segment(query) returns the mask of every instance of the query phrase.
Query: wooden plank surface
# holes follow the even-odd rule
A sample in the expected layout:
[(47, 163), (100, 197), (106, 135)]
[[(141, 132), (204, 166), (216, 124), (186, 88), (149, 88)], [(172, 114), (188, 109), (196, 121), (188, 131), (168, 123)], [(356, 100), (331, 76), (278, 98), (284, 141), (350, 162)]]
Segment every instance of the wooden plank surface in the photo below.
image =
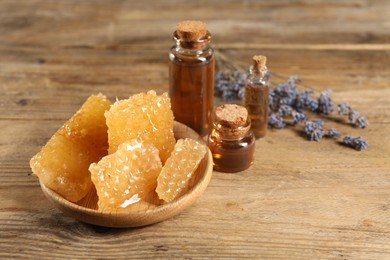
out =
[[(179, 258), (196, 259), (200, 258), (371, 259), (390, 259), (390, 69), (390, 2), (385, 0), (319, 1), (192, 1), (185, 4), (181, 1), (97, 1), (1, 0), (0, 6), (0, 258)], [(299, 127), (271, 131), (265, 139), (256, 141), (256, 162), (249, 170), (236, 174), (215, 173), (204, 195), (191, 207), (172, 219), (147, 227), (131, 229), (110, 229), (83, 224), (63, 215), (45, 199), (37, 180), (30, 175), (29, 160), (79, 107), (90, 94), (101, 92), (113, 100), (151, 89), (161, 93), (168, 90), (167, 56), (175, 23), (183, 19), (201, 19), (208, 22), (213, 38), (213, 46), (234, 61), (247, 64), (253, 54), (261, 53), (267, 56), (271, 70), (281, 76), (300, 75), (306, 85), (320, 91), (332, 87), (334, 100), (339, 103), (346, 101), (369, 118), (369, 129), (353, 129), (336, 115), (325, 120), (329, 127), (336, 126), (341, 132), (364, 137), (371, 145), (366, 151), (356, 152), (326, 138), (319, 143), (306, 141)]]

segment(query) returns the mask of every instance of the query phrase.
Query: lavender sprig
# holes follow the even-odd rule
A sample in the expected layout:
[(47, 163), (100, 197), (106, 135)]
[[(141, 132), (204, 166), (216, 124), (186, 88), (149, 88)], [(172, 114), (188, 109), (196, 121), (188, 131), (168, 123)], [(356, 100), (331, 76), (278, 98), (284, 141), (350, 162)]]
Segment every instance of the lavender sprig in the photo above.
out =
[[(332, 90), (326, 90), (321, 93), (319, 99), (312, 98), (313, 90), (306, 90), (299, 92), (295, 83), (300, 80), (297, 76), (293, 76), (288, 79), (286, 83), (280, 84), (274, 89), (270, 89), (270, 111), (277, 111), (277, 113), (270, 113), (269, 118), (269, 127), (278, 128), (283, 128), (287, 125), (283, 122), (283, 117), (288, 116), (292, 116), (294, 124), (305, 123), (304, 132), (310, 140), (319, 142), (326, 135), (332, 138), (337, 139), (341, 138), (342, 134), (337, 129), (333, 128), (329, 129), (326, 134), (324, 128), (324, 123), (322, 120), (308, 121), (303, 111), (307, 109), (320, 114), (328, 115), (334, 111), (334, 105), (331, 99)], [(339, 114), (348, 115), (350, 121), (360, 128), (365, 128), (368, 124), (366, 117), (361, 117), (357, 111), (352, 110), (348, 103), (344, 103), (337, 106)], [(348, 146), (360, 151), (367, 148), (368, 144), (362, 138), (349, 142)], [(348, 143), (348, 138), (346, 139)]]
[(364, 116), (359, 117), (356, 121), (355, 124), (358, 128), (364, 128), (368, 127), (368, 121), (366, 117)]
[(280, 106), (278, 110), (278, 115), (279, 113), (281, 117), (285, 116), (290, 115), (293, 113), (293, 109), (292, 107), (288, 105), (283, 104), (281, 105)]
[(283, 117), (278, 113), (271, 113), (268, 118), (268, 124), (269, 128), (276, 128), (280, 129), (286, 127), (286, 125), (283, 120)]
[(334, 128), (332, 128), (328, 130), (328, 133), (329, 137), (335, 138), (336, 139), (341, 138), (342, 134), (336, 129)]
[(366, 128), (368, 125), (368, 121), (366, 117), (364, 116), (360, 116), (360, 113), (357, 111), (353, 110), (349, 104), (345, 102), (343, 103), (338, 105), (338, 114), (341, 115), (347, 115), (350, 122), (359, 128)]
[(330, 97), (332, 93), (333, 92), (329, 89), (322, 92), (318, 100), (318, 112), (327, 115), (334, 111), (333, 102)]
[(294, 124), (298, 124), (302, 122), (306, 122), (307, 120), (306, 116), (304, 115), (305, 114), (300, 112), (294, 111), (293, 110), (292, 115), (294, 123)]
[(311, 90), (305, 90), (301, 92), (300, 92), (297, 100), (296, 107), (298, 111), (302, 110), (305, 108), (307, 108), (312, 111), (317, 111), (318, 107), (318, 101), (312, 99), (312, 97), (311, 97), (314, 92)]
[(350, 105), (346, 102), (339, 104), (338, 107), (338, 114), (341, 115), (348, 115), (351, 110), (351, 109)]
[(295, 76), (291, 76), (285, 83), (280, 84), (274, 89), (270, 89), (270, 109), (274, 111), (278, 111), (282, 108), (282, 115), (291, 115), (291, 113), (286, 114), (287, 111), (290, 111), (285, 107), (281, 106), (287, 106), (291, 107), (291, 109), (302, 113), (306, 109), (311, 111), (326, 114), (330, 114), (333, 110), (333, 103), (330, 98), (331, 90), (327, 90), (321, 93), (320, 97), (318, 99), (314, 99), (312, 96), (314, 92), (311, 90), (305, 90), (301, 92), (298, 89), (296, 83), (300, 81), (299, 77)]
[(352, 136), (348, 135), (344, 137), (343, 142), (346, 145), (359, 151), (365, 150), (368, 146), (367, 140), (366, 142), (361, 136), (354, 138)]
[(348, 114), (348, 118), (352, 123), (356, 122), (356, 121), (359, 117), (360, 113), (356, 111), (352, 111)]
[(321, 138), (325, 135), (324, 128), (323, 130), (324, 123), (322, 120), (318, 119), (315, 121), (307, 121), (305, 124), (304, 130), (305, 134), (309, 137), (310, 141), (315, 141), (319, 142)]

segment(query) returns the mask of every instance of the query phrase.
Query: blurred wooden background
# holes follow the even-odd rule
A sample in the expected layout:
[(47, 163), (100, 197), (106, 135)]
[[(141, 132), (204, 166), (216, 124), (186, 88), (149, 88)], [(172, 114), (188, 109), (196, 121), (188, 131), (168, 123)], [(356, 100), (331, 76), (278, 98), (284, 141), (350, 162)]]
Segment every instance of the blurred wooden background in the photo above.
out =
[[(242, 1), (145, 1), (0, 0), (0, 258), (174, 258), (194, 259), (201, 258), (217, 258), (354, 259), (390, 259), (390, 69), (390, 0), (313, 1), (306, 0)], [(252, 54), (267, 55), (269, 68), (279, 76), (300, 75), (304, 84), (319, 91), (329, 88), (333, 89), (333, 99), (339, 103), (346, 101), (369, 118), (370, 126), (364, 130), (353, 128), (336, 115), (326, 121), (327, 125), (354, 136), (362, 135), (371, 145), (366, 151), (357, 152), (326, 138), (319, 143), (306, 141), (298, 127), (272, 131), (265, 139), (256, 142), (256, 163), (249, 170), (236, 174), (215, 173), (207, 190), (196, 204), (176, 217), (161, 223), (137, 229), (110, 229), (83, 224), (65, 216), (45, 199), (36, 178), (30, 176), (29, 160), (92, 93), (102, 92), (113, 100), (151, 89), (161, 93), (168, 90), (167, 54), (172, 42), (171, 37), (177, 21), (197, 19), (207, 22), (213, 37), (213, 47), (234, 61), (249, 64)]]

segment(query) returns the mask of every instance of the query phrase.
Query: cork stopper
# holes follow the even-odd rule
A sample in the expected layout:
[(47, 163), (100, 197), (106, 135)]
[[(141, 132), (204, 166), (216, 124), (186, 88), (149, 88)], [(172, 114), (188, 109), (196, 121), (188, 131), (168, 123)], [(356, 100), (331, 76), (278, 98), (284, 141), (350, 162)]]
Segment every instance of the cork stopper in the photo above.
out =
[(177, 33), (179, 37), (187, 41), (194, 41), (205, 37), (207, 33), (207, 24), (203, 22), (199, 21), (184, 21), (177, 23), (176, 28)]
[(221, 134), (223, 136), (227, 138), (237, 138), (243, 136), (249, 130), (250, 126), (248, 122), (248, 112), (245, 107), (234, 104), (227, 104), (216, 107), (215, 118), (216, 124), (220, 126), (218, 130)]
[(256, 55), (252, 57), (253, 61), (253, 69), (258, 72), (262, 71), (265, 68), (266, 64), (266, 60), (267, 60), (266, 56), (260, 55)]

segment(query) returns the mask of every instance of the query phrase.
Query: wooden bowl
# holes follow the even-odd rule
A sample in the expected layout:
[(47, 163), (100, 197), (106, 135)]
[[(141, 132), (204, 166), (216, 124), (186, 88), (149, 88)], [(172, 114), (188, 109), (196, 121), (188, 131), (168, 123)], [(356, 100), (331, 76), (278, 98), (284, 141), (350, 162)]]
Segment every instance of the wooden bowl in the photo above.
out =
[[(180, 197), (169, 203), (164, 203), (159, 199), (155, 193), (146, 201), (141, 201), (130, 206), (125, 211), (111, 212), (104, 212), (97, 210), (97, 204), (98, 198), (95, 189), (91, 190), (87, 196), (80, 201), (76, 203), (71, 202), (65, 199), (60, 195), (47, 187), (41, 183), (41, 188), (47, 198), (59, 209), (65, 214), (80, 221), (91, 224), (108, 227), (134, 227), (148, 225), (162, 221), (176, 215), (194, 203), (199, 196), (204, 192), (210, 181), (213, 170), (212, 155), (208, 148), (206, 155), (201, 162), (194, 175), (191, 179), (187, 189), (183, 191)], [(175, 139), (184, 138), (191, 138), (204, 143), (204, 141), (195, 131), (181, 123), (175, 122), (174, 127)]]

